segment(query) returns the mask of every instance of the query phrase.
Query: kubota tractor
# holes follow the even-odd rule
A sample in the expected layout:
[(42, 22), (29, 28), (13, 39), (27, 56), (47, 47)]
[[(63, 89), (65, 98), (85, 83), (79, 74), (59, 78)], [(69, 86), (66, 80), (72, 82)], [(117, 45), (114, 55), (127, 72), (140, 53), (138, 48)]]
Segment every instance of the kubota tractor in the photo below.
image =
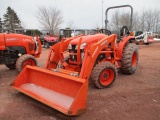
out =
[[(16, 69), (20, 72), (26, 65), (30, 65), (35, 66), (37, 65), (37, 62), (35, 58), (39, 57), (41, 52), (41, 44), (37, 36), (38, 41), (38, 45), (37, 47), (35, 40), (34, 42), (33, 37), (28, 36), (20, 34), (15, 34), (9, 33), (11, 34), (0, 34), (0, 64), (5, 64), (9, 69), (13, 69), (18, 68)], [(36, 50), (38, 47), (38, 53)]]
[(100, 33), (93, 35), (89, 35), (85, 36), (81, 35), (73, 37), (66, 39), (62, 39), (62, 41), (50, 47), (50, 50), (45, 69), (43, 68), (28, 66), (24, 68), (24, 69), (11, 84), (11, 86), (23, 93), (65, 114), (70, 115), (78, 115), (84, 112), (86, 108), (86, 104), (88, 87), (89, 80), (92, 80), (95, 86), (100, 89), (108, 87), (113, 83), (117, 75), (117, 70), (121, 70), (124, 74), (134, 74), (136, 70), (138, 63), (138, 58), (139, 58), (137, 45), (131, 42), (135, 40), (134, 36), (125, 36), (117, 43), (117, 34), (111, 34), (111, 31), (105, 30), (108, 35)]

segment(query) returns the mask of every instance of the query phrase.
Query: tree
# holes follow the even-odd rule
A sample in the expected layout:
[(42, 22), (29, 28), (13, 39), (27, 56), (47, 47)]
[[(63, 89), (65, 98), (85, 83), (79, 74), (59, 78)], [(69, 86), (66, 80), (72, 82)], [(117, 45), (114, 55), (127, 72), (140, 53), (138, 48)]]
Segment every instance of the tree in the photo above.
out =
[(117, 9), (113, 15), (112, 14), (111, 22), (112, 30), (120, 30), (122, 26), (127, 26), (130, 30), (130, 14), (128, 13), (123, 12), (119, 12)]
[[(160, 28), (160, 11), (156, 9), (155, 10), (147, 9), (148, 10), (144, 9), (143, 9), (141, 13), (137, 13), (135, 12), (133, 16), (132, 31), (149, 31), (158, 32)], [(125, 25), (126, 26), (130, 29), (129, 26), (130, 14), (124, 12), (116, 11), (112, 16), (111, 23), (112, 23), (110, 27), (111, 27), (111, 30), (119, 30), (120, 28), (121, 27)]]
[(120, 19), (119, 11), (117, 10), (116, 10), (112, 17), (111, 22), (110, 28), (113, 30), (119, 30), (120, 28), (119, 29), (120, 24), (119, 20), (120, 22), (119, 18)]
[(154, 18), (153, 31), (157, 33), (158, 31), (159, 26), (160, 28), (160, 11), (156, 9), (155, 8), (153, 15), (154, 13)]
[(131, 29), (130, 26), (130, 16), (131, 18), (130, 13), (123, 13), (122, 11), (120, 18), (120, 26), (122, 27), (123, 26), (127, 26), (129, 30)]
[(73, 21), (69, 21), (68, 23), (67, 21), (67, 28), (74, 29), (73, 24), (74, 24)]
[(52, 7), (48, 8), (44, 7), (45, 6), (40, 6), (38, 9), (38, 11), (36, 15), (37, 18), (41, 25), (42, 25), (43, 29), (50, 31), (51, 32), (49, 33), (54, 35), (55, 31), (57, 31), (57, 30), (59, 27), (62, 22), (63, 24), (63, 18), (62, 13), (59, 9), (55, 8), (50, 8)]
[(151, 31), (153, 29), (154, 21), (154, 15), (152, 10), (150, 9), (146, 11), (146, 21), (145, 19), (146, 23), (146, 27), (145, 25), (146, 31)]
[(132, 30), (137, 31), (139, 30), (139, 16), (137, 12), (135, 12), (133, 16), (133, 19)]
[(0, 17), (0, 34), (2, 31), (2, 21)]
[(4, 19), (3, 23), (4, 25), (4, 29), (7, 29), (12, 31), (17, 28), (22, 28), (20, 19), (19, 18), (16, 13), (13, 9), (10, 8), (12, 7), (8, 7), (7, 10), (6, 14), (3, 15)]
[(149, 9), (147, 10), (143, 10), (139, 17), (139, 30), (144, 31), (150, 31), (157, 32), (157, 30), (160, 25), (160, 11), (155, 9), (156, 10)]

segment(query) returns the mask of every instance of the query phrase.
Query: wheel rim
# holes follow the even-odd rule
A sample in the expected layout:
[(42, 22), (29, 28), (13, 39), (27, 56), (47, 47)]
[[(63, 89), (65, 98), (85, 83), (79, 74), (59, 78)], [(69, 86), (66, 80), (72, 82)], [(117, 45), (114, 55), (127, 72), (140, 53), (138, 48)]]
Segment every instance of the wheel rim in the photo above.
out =
[(26, 64), (27, 65), (35, 66), (36, 65), (34, 60), (30, 59), (28, 59), (24, 61), (22, 67), (22, 69), (25, 68)]
[(107, 85), (111, 84), (114, 79), (114, 71), (111, 69), (107, 69), (103, 71), (100, 75), (100, 82), (103, 86), (107, 86)]
[(137, 62), (137, 55), (136, 50), (133, 54), (132, 59), (132, 67), (135, 67)]

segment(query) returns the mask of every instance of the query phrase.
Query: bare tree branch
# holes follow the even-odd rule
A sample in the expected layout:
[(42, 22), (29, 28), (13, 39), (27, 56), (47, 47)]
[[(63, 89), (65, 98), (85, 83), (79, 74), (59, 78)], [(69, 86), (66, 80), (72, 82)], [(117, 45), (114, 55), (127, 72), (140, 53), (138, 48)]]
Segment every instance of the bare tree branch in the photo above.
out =
[(50, 31), (51, 34), (55, 34), (53, 33), (58, 29), (60, 24), (63, 23), (63, 16), (61, 11), (56, 8), (47, 8), (43, 6), (40, 6), (38, 9), (38, 11), (36, 15), (37, 18), (40, 24), (41, 24), (43, 28), (49, 31)]
[[(160, 10), (154, 9), (156, 10), (146, 9), (148, 10), (144, 9), (141, 12), (137, 13), (135, 12), (133, 16), (133, 25), (132, 30), (135, 31), (148, 31), (159, 32), (160, 34)], [(125, 12), (121, 12), (117, 10), (112, 16), (111, 23), (111, 25), (109, 26), (111, 29), (112, 30), (119, 30), (120, 28), (121, 27), (125, 25), (126, 26), (127, 26), (130, 30), (129, 25), (130, 14)]]

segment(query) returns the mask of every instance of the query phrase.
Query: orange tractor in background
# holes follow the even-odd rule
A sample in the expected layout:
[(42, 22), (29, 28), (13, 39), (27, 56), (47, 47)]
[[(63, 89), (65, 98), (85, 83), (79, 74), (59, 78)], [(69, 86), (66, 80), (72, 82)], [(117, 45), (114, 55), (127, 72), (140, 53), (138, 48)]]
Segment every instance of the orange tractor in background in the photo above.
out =
[(85, 111), (87, 98), (88, 86), (89, 80), (93, 81), (94, 85), (98, 88), (102, 89), (110, 86), (114, 81), (117, 75), (117, 69), (121, 70), (123, 73), (131, 75), (135, 73), (138, 63), (138, 58), (139, 58), (137, 45), (133, 43), (135, 39), (134, 36), (125, 36), (117, 43), (117, 34), (111, 34), (112, 32), (106, 29), (105, 32), (108, 35), (100, 33), (93, 35), (89, 35), (85, 36), (81, 35), (73, 37), (66, 39), (62, 39), (62, 41), (50, 47), (50, 50), (46, 64), (45, 69), (37, 67), (27, 66), (24, 69), (11, 84), (12, 87), (25, 94), (53, 108), (67, 115), (79, 115)]
[[(37, 64), (37, 62), (35, 58), (38, 58), (40, 56), (42, 47), (38, 37), (37, 38), (38, 42), (39, 41), (37, 45), (36, 42), (32, 37), (26, 35), (18, 34), (8, 33), (10, 34), (0, 34), (0, 64), (4, 64), (10, 69), (14, 69), (16, 68), (19, 72), (27, 65), (36, 66)], [(36, 51), (37, 47), (39, 49)]]

